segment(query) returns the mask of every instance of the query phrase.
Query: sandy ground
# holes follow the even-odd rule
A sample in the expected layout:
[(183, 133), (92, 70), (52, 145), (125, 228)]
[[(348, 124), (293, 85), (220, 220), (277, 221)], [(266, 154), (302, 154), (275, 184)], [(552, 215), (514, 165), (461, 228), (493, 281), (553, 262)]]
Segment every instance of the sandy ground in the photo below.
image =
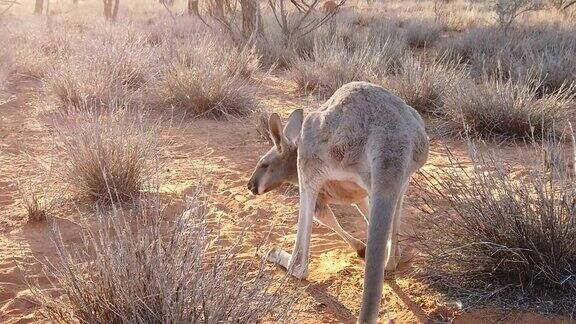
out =
[[(254, 128), (241, 121), (229, 121), (187, 120), (171, 128), (162, 179), (164, 184), (161, 189), (165, 194), (180, 197), (193, 191), (200, 177), (213, 198), (212, 207), (220, 216), (223, 228), (231, 233), (240, 232), (248, 223), (254, 226), (246, 238), (255, 244), (266, 234), (271, 224), (275, 225), (270, 241), (290, 249), (295, 239), (298, 202), (295, 190), (276, 191), (262, 196), (252, 196), (246, 188), (246, 183), (257, 160), (268, 148), (268, 144), (258, 139)], [(53, 155), (50, 112), (44, 105), (31, 103), (34, 98), (23, 86), (15, 90), (18, 99), (0, 107), (0, 323), (30, 323), (39, 321), (37, 314), (38, 306), (31, 300), (26, 280), (47, 284), (48, 280), (42, 274), (39, 260), (55, 257), (46, 224), (28, 225), (18, 188), (17, 179), (22, 176), (37, 175), (37, 165), (32, 162)], [(302, 323), (353, 323), (359, 310), (363, 278), (363, 263), (337, 234), (315, 224), (312, 237), (312, 260), (304, 304), (309, 305), (303, 314)], [(552, 319), (530, 314), (502, 314), (491, 311), (464, 313), (453, 306), (444, 305), (425, 292), (423, 284), (402, 274), (385, 283), (381, 321), (393, 320), (397, 323), (429, 323), (436, 322), (477, 323), (507, 322), (512, 323), (559, 323), (568, 321), (560, 318)], [(319, 103), (313, 99), (292, 95), (292, 85), (274, 77), (267, 77), (261, 87), (262, 105), (286, 117), (294, 108), (315, 109)], [(56, 217), (66, 243), (73, 243), (79, 241), (78, 226), (74, 221), (74, 211), (57, 211)], [(344, 228), (365, 238), (365, 224), (354, 224), (356, 209), (340, 207), (335, 210)], [(411, 221), (417, 210), (414, 206), (417, 201), (415, 188), (408, 191), (402, 227), (405, 231), (415, 224)], [(444, 157), (441, 143), (434, 142), (426, 168), (443, 167)], [(410, 242), (403, 241), (406, 256), (400, 270), (410, 270)], [(462, 144), (447, 143), (454, 151), (463, 151)]]

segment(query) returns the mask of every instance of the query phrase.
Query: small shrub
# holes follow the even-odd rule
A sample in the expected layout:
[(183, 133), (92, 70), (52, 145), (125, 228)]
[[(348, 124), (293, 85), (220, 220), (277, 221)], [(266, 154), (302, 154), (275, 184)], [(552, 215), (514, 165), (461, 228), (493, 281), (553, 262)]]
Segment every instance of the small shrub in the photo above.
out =
[(62, 196), (62, 191), (55, 188), (52, 176), (52, 171), (51, 167), (47, 168), (45, 164), (34, 159), (30, 159), (26, 164), (30, 166), (34, 165), (35, 173), (28, 176), (18, 178), (17, 183), (18, 189), (21, 199), (22, 205), (26, 211), (27, 221), (30, 224), (46, 222), (50, 216), (58, 206)]
[[(242, 253), (242, 240), (222, 235), (208, 218), (206, 205), (195, 195), (185, 210), (171, 217), (172, 221), (168, 222), (160, 207), (143, 202), (141, 212), (124, 212), (116, 208), (108, 212), (100, 211), (96, 212), (96, 222), (92, 229), (83, 232), (83, 241), (76, 246), (66, 247), (57, 231), (54, 240), (57, 247), (59, 262), (53, 266), (47, 264), (46, 271), (55, 277), (53, 289), (61, 290), (64, 296), (54, 299), (48, 289), (31, 288), (43, 307), (42, 314), (51, 321), (57, 323), (246, 323), (286, 321), (294, 318), (298, 313), (297, 303), (303, 291), (286, 280), (274, 275), (274, 266)], [(237, 240), (237, 244), (224, 243)]]
[(29, 192), (27, 193), (22, 193), (22, 198), (24, 206), (26, 210), (27, 214), (28, 223), (32, 223), (45, 222), (47, 218), (48, 209), (41, 197), (35, 192)]
[(454, 89), (446, 99), (444, 114), (451, 120), (459, 124), (463, 131), (467, 131), (476, 136), (485, 137), (502, 137), (512, 139), (530, 138), (532, 137), (541, 138), (548, 133), (553, 133), (563, 128), (572, 115), (570, 108), (573, 104), (573, 95), (568, 91), (559, 92), (555, 94), (540, 96), (531, 80), (521, 82), (501, 81), (497, 79), (487, 78), (482, 83), (462, 82)]
[(448, 154), (450, 165), (422, 173), (421, 187), (425, 194), (427, 207), (419, 222), (418, 246), (423, 256), (423, 267), (418, 272), (434, 289), (451, 299), (458, 299), (466, 308), (492, 306), (510, 309), (529, 308), (543, 313), (554, 312), (574, 315), (576, 296), (576, 245), (573, 238), (576, 233), (576, 187), (572, 180), (561, 174), (547, 171), (541, 154), (531, 154), (541, 150), (528, 147), (531, 153), (519, 149), (524, 160), (536, 162), (536, 169), (525, 172), (523, 176), (518, 177), (512, 172), (514, 168), (499, 160), (493, 152), (480, 152), (474, 145), (468, 149), (473, 153), (471, 162)]
[(465, 72), (448, 67), (442, 63), (438, 62), (427, 65), (422, 64), (418, 59), (409, 56), (402, 60), (402, 66), (399, 74), (392, 76), (385, 84), (409, 105), (422, 113), (434, 114), (441, 115), (445, 98), (448, 94), (458, 82), (466, 79)]
[(418, 48), (428, 47), (432, 46), (439, 40), (441, 28), (438, 24), (431, 22), (427, 22), (422, 21), (418, 22), (411, 22), (406, 25), (406, 36), (407, 42), (410, 46)]
[(522, 14), (526, 12), (536, 10), (538, 9), (538, 5), (537, 1), (531, 0), (495, 0), (493, 5), (499, 27), (505, 31), (507, 31), (517, 18)]
[(290, 38), (286, 37), (280, 26), (275, 22), (275, 18), (271, 12), (266, 12), (263, 16), (266, 27), (264, 31), (264, 37), (259, 37), (254, 40), (254, 45), (257, 52), (262, 58), (262, 62), (266, 67), (289, 68), (297, 57), (307, 56), (312, 53), (314, 45), (314, 36), (321, 31), (317, 30), (313, 31), (308, 34)]
[(353, 42), (337, 35), (327, 38), (316, 38), (312, 57), (305, 58), (298, 58), (292, 65), (288, 75), (297, 85), (301, 92), (314, 92), (328, 96), (341, 86), (352, 81), (369, 81), (373, 82), (392, 70), (397, 61), (394, 60), (402, 49), (396, 48), (393, 39), (382, 40), (377, 38), (368, 38)]
[(172, 62), (166, 66), (161, 73), (158, 91), (152, 100), (159, 101), (159, 105), (163, 107), (173, 107), (194, 116), (200, 116), (220, 119), (224, 118), (245, 116), (256, 110), (258, 105), (255, 95), (256, 89), (247, 78), (254, 74), (259, 66), (259, 60), (254, 51), (249, 48), (245, 48), (237, 51), (223, 46), (218, 42), (204, 37), (195, 44), (180, 44), (177, 51), (166, 58)]
[(272, 145), (273, 141), (270, 134), (269, 125), (269, 120), (270, 114), (264, 110), (260, 110), (255, 114), (254, 123), (254, 127), (258, 135), (259, 139), (263, 140)]
[(52, 94), (59, 102), (61, 107), (66, 110), (73, 110), (86, 106), (87, 101), (92, 105), (98, 104), (104, 106), (115, 101), (124, 102), (135, 99), (138, 92), (143, 86), (149, 82), (153, 72), (149, 70), (154, 66), (152, 54), (146, 46), (143, 40), (132, 35), (129, 30), (118, 29), (118, 35), (113, 37), (97, 34), (96, 40), (84, 41), (71, 56), (60, 59), (50, 68), (44, 80), (47, 92)]
[(510, 30), (506, 33), (496, 28), (476, 28), (461, 36), (443, 42), (441, 51), (452, 60), (470, 64), (472, 76), (479, 79), (487, 75), (505, 80), (511, 79), (517, 81), (530, 77), (538, 77), (536, 84), (540, 93), (552, 94), (562, 88), (570, 87), (576, 82), (575, 59), (571, 53), (576, 52), (576, 38), (568, 26), (560, 28), (545, 25), (538, 27), (523, 27)]
[(97, 105), (93, 106), (82, 107), (82, 111), (65, 117), (58, 127), (58, 134), (60, 142), (60, 149), (65, 159), (64, 174), (65, 179), (73, 191), (78, 197), (85, 198), (94, 203), (113, 201), (120, 202), (130, 202), (139, 196), (140, 192), (151, 180), (158, 165), (159, 146), (155, 126), (146, 123), (145, 114), (140, 111), (118, 106), (111, 107), (107, 110), (100, 110)]

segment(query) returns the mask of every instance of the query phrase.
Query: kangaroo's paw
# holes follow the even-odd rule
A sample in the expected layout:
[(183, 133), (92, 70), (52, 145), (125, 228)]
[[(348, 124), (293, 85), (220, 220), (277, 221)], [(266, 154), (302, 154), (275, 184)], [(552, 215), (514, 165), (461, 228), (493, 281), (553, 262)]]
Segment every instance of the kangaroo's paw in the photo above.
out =
[(268, 253), (266, 257), (267, 261), (272, 262), (281, 266), (287, 270), (290, 262), (291, 255), (287, 252), (278, 248), (272, 248)]
[(268, 253), (266, 257), (268, 261), (272, 262), (281, 266), (287, 270), (289, 274), (299, 279), (303, 279), (307, 278), (308, 274), (307, 268), (300, 263), (293, 259), (291, 254), (287, 252), (277, 248), (272, 248)]

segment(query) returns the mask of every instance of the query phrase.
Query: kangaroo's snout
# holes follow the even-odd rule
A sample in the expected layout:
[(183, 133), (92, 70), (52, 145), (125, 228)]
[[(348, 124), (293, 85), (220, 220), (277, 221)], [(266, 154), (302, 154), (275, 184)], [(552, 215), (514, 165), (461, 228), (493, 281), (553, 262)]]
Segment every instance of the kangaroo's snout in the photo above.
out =
[(258, 185), (255, 180), (254, 182), (252, 179), (248, 182), (247, 187), (254, 195), (258, 195)]

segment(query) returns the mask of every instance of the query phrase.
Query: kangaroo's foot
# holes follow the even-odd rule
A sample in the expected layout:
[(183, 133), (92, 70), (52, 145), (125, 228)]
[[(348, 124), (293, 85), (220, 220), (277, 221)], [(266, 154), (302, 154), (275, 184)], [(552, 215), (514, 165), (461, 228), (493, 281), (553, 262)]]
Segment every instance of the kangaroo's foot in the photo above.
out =
[(299, 279), (305, 279), (308, 274), (307, 267), (306, 267), (296, 260), (293, 259), (291, 254), (283, 250), (276, 248), (272, 248), (268, 253), (266, 257), (268, 261), (275, 263), (281, 266), (287, 270), (289, 274)]

